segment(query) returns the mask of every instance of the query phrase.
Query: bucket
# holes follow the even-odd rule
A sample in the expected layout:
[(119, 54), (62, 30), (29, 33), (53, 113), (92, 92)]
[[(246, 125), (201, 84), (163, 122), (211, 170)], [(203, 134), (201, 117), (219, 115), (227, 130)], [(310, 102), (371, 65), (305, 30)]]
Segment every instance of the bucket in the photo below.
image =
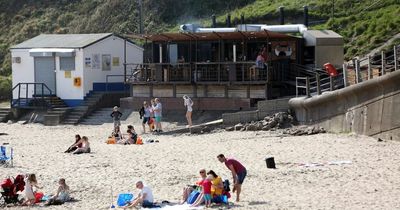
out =
[(274, 157), (268, 157), (264, 160), (266, 161), (267, 168), (276, 168), (275, 165)]

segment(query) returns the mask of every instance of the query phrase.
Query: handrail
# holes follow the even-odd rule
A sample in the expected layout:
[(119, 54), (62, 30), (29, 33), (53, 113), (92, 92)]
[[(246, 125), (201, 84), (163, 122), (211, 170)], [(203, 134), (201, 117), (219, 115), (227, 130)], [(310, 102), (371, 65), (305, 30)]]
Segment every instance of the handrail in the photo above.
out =
[[(16, 100), (16, 103), (17, 101), (19, 108), (21, 105), (21, 99), (25, 99), (27, 103), (28, 101), (28, 99), (34, 99), (41, 98), (43, 102), (44, 100), (45, 93), (44, 88), (47, 89), (48, 92), (50, 96), (53, 95), (52, 90), (44, 83), (35, 83), (30, 82), (26, 83), (19, 83), (12, 88), (11, 93), (10, 105), (11, 107), (15, 107), (15, 105), (13, 102), (14, 98), (13, 95), (14, 91), (18, 86), (18, 96)], [(29, 86), (30, 86), (33, 85), (33, 87), (34, 93), (29, 98)], [(41, 95), (40, 93), (38, 98), (37, 96), (38, 94), (36, 91), (36, 86), (39, 85), (41, 86)], [(25, 86), (25, 97), (22, 97), (21, 94), (21, 86)], [(50, 100), (52, 100), (51, 97)], [(42, 105), (45, 106), (45, 104)]]

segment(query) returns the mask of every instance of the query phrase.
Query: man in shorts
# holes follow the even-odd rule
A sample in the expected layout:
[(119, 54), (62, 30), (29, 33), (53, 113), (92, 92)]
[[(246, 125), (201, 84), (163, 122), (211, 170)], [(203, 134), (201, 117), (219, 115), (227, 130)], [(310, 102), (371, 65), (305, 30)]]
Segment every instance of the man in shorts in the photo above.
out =
[(247, 171), (245, 167), (238, 161), (234, 159), (230, 158), (227, 159), (223, 154), (221, 154), (217, 156), (218, 160), (222, 163), (225, 163), (226, 167), (231, 171), (233, 178), (234, 187), (233, 188), (233, 192), (234, 194), (236, 190), (236, 196), (237, 194), (236, 201), (238, 202), (240, 201), (239, 197), (240, 197), (241, 190), (241, 186), (247, 174)]
[(136, 184), (136, 188), (140, 190), (140, 192), (137, 198), (135, 199), (130, 203), (124, 207), (124, 209), (138, 206), (139, 204), (144, 208), (151, 208), (156, 207), (154, 204), (154, 200), (152, 191), (149, 187), (144, 185), (142, 181), (137, 181)]
[(156, 123), (156, 132), (162, 132), (161, 120), (162, 114), (162, 105), (159, 98), (155, 98), (155, 104), (153, 106), (154, 115)]

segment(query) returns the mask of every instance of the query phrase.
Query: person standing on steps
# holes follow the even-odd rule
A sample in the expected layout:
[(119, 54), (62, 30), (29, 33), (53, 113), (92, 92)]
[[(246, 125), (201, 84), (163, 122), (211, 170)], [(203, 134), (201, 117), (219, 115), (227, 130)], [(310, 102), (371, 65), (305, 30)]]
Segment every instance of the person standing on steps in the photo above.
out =
[(218, 160), (222, 163), (225, 163), (226, 167), (231, 171), (233, 179), (234, 186), (233, 188), (233, 192), (234, 194), (236, 190), (236, 196), (237, 194), (236, 201), (239, 202), (240, 200), (241, 186), (247, 174), (247, 171), (245, 167), (238, 161), (234, 159), (230, 158), (227, 159), (223, 154), (221, 154), (217, 156)]

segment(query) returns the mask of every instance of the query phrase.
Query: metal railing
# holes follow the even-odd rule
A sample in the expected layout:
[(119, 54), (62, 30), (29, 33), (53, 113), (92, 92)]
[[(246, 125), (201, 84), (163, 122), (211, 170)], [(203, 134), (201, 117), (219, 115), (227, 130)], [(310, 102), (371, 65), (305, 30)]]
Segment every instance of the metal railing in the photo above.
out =
[(293, 72), (307, 74), (306, 72), (312, 73), (306, 76), (296, 76), (296, 96), (305, 95), (309, 97), (315, 95), (319, 95), (327, 91), (332, 91), (340, 88), (359, 83), (384, 75), (391, 72), (399, 70), (400, 60), (400, 45), (392, 47), (394, 49), (386, 52), (382, 51), (379, 55), (371, 56), (359, 59), (353, 59), (351, 63), (344, 63), (342, 69), (338, 69), (339, 74), (334, 77), (330, 76), (323, 70), (314, 68), (306, 71), (300, 68), (296, 71), (290, 71)]
[[(49, 96), (53, 96), (52, 90), (44, 83), (19, 83), (13, 87), (11, 91), (11, 99), (10, 103), (11, 107), (49, 107), (49, 103), (46, 102), (46, 97)], [(15, 100), (13, 96), (15, 91), (19, 91)], [(51, 102), (52, 98), (51, 97), (48, 99), (51, 105)], [(37, 100), (34, 104), (32, 100)]]
[(297, 65), (295, 67), (296, 71), (291, 71), (297, 74), (295, 81), (296, 81), (296, 97), (301, 96), (305, 96), (309, 97), (315, 95), (319, 95), (323, 93), (323, 92), (332, 91), (343, 87), (343, 75), (344, 74), (340, 73), (341, 69), (337, 70), (339, 71), (338, 75), (334, 76), (330, 76), (328, 73), (321, 69), (317, 68), (309, 68), (305, 66)]
[(371, 79), (384, 75), (393, 71), (399, 70), (400, 60), (400, 45), (398, 45), (393, 47), (393, 49), (389, 51), (382, 51), (378, 54), (374, 56), (370, 56), (359, 59), (358, 58), (352, 59), (352, 61), (348, 63), (343, 64), (344, 74), (346, 74), (344, 78), (345, 78), (345, 84), (346, 86), (355, 84)]

